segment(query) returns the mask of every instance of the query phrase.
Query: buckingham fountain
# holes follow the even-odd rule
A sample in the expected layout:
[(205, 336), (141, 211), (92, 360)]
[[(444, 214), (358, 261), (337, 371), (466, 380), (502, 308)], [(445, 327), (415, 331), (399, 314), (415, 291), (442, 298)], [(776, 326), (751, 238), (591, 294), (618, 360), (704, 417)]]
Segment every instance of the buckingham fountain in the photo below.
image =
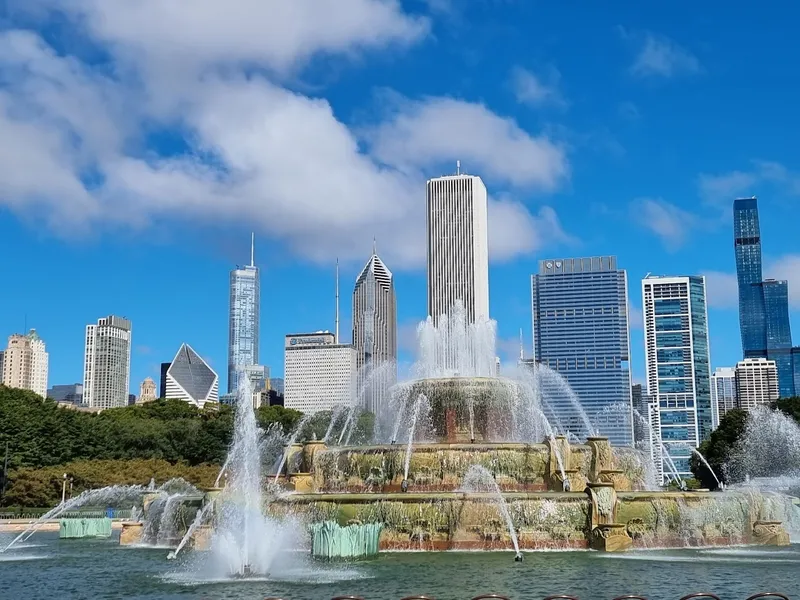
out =
[[(233, 443), (217, 488), (206, 491), (187, 524), (175, 537), (173, 558), (188, 549), (222, 576), (264, 576), (286, 568), (298, 548), (324, 559), (365, 557), (384, 551), (510, 550), (520, 561), (525, 550), (588, 549), (612, 552), (643, 548), (746, 544), (789, 545), (787, 525), (795, 510), (791, 497), (749, 489), (719, 493), (704, 491), (665, 491), (652, 485), (653, 451), (611, 445), (584, 414), (581, 437), (563, 427), (551, 407), (568, 401), (579, 412), (578, 400), (560, 376), (543, 366), (526, 365), (500, 376), (495, 363), (495, 322), (466, 324), (463, 310), (456, 306), (451, 316), (419, 324), (419, 357), (407, 379), (393, 386), (383, 399), (369, 444), (352, 445), (362, 397), (335, 411), (324, 437), (264, 432), (257, 427), (248, 389), (240, 390)], [(126, 524), (120, 543), (140, 544), (147, 520), (147, 502), (143, 519)], [(376, 371), (374, 380), (384, 380), (386, 375)]]

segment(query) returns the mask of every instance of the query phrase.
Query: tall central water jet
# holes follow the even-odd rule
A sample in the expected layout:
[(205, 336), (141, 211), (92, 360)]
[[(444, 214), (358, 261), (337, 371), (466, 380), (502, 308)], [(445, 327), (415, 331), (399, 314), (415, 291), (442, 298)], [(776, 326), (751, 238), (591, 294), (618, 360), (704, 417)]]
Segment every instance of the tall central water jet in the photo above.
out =
[(268, 575), (277, 556), (287, 545), (286, 535), (292, 529), (264, 515), (264, 501), (260, 447), (260, 436), (253, 407), (249, 378), (241, 377), (236, 402), (233, 438), (227, 460), (227, 485), (214, 503), (215, 514), (210, 549), (211, 567), (225, 570), (218, 574), (239, 577)]

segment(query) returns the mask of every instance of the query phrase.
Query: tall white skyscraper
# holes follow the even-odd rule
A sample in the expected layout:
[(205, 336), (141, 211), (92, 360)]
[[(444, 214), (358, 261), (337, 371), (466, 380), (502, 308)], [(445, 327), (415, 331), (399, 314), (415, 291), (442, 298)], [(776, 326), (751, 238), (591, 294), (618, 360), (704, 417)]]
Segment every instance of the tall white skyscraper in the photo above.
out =
[(345, 406), (351, 404), (356, 388), (356, 352), (351, 344), (338, 344), (335, 335), (324, 330), (314, 333), (287, 335), (285, 339), (284, 394), (284, 406), (309, 414), (331, 409), (337, 406)]
[(731, 367), (717, 367), (713, 373), (711, 383), (711, 391), (712, 407), (715, 411), (714, 420), (714, 428), (718, 427), (720, 421), (726, 413), (738, 407), (736, 388), (736, 369)]
[(228, 393), (236, 393), (239, 383), (239, 370), (259, 363), (260, 299), (260, 286), (259, 269), (254, 264), (254, 235), (251, 239), (251, 260), (249, 265), (232, 270), (230, 274), (229, 337), (228, 368)]
[(768, 405), (779, 399), (779, 377), (776, 362), (765, 358), (750, 358), (738, 362), (735, 370), (736, 392), (739, 408), (750, 411), (757, 406)]
[(373, 254), (356, 279), (353, 295), (353, 333), (352, 338), (356, 356), (356, 367), (358, 374), (358, 388), (364, 390), (365, 409), (377, 414), (390, 387), (396, 382), (397, 332), (396, 299), (392, 273), (378, 256), (373, 247)]
[(681, 478), (692, 477), (689, 462), (693, 449), (712, 432), (713, 424), (710, 385), (710, 369), (705, 282), (703, 276), (690, 276), (666, 277), (648, 276), (642, 282), (647, 381), (647, 390), (659, 412), (660, 439), (669, 455), (668, 464), (674, 465)]
[(488, 207), (487, 190), (480, 177), (460, 174), (431, 179), (427, 183), (427, 258), (428, 314), (436, 322), (441, 314), (448, 314), (459, 299), (464, 305), (468, 323), (489, 319), (488, 234)]
[(83, 403), (89, 407), (103, 409), (127, 406), (129, 397), (131, 349), (131, 320), (111, 315), (100, 319), (96, 325), (92, 324), (86, 326)]
[(3, 353), (2, 367), (0, 369), (0, 382), (10, 387), (30, 390), (45, 398), (47, 394), (48, 366), (48, 355), (43, 341), (37, 334), (35, 329), (31, 329), (28, 334), (14, 334), (9, 337), (7, 349)]

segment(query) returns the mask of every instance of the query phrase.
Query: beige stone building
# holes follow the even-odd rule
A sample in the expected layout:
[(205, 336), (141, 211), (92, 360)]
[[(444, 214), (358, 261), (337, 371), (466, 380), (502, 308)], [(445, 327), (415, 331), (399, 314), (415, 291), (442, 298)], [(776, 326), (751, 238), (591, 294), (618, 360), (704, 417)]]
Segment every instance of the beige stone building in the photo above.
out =
[(10, 387), (30, 390), (45, 398), (47, 393), (48, 365), (49, 358), (44, 342), (37, 334), (35, 329), (31, 329), (28, 334), (13, 334), (8, 339), (8, 345), (3, 354), (1, 382)]
[(153, 379), (147, 376), (140, 385), (140, 393), (136, 404), (143, 404), (157, 400), (156, 385)]

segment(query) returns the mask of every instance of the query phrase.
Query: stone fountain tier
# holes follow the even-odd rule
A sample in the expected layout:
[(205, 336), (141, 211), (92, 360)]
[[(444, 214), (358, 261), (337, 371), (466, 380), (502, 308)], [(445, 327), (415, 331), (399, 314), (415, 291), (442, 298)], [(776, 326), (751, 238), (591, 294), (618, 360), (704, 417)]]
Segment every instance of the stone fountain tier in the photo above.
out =
[(425, 394), (430, 404), (433, 430), (439, 432), (437, 441), (452, 443), (477, 441), (484, 442), (513, 439), (512, 409), (516, 404), (515, 400), (520, 394), (519, 386), (515, 381), (492, 377), (448, 377), (446, 378), (431, 378), (417, 380), (403, 386), (408, 411), (413, 410), (412, 406), (420, 394)]
[[(719, 494), (704, 492), (617, 493), (611, 483), (594, 483), (581, 492), (507, 492), (503, 494), (522, 549), (593, 549), (613, 552), (635, 547), (709, 546), (738, 544), (779, 545), (789, 542), (781, 522), (758, 520), (758, 506)], [(381, 551), (416, 550), (512, 550), (510, 535), (493, 494), (450, 492), (409, 493), (320, 493), (288, 495), (270, 504), (269, 511), (275, 516), (297, 515), (308, 523), (331, 521), (343, 526), (379, 522), (382, 526), (378, 545)]]
[[(472, 465), (481, 465), (493, 474), (502, 491), (564, 491), (564, 475), (569, 481), (567, 489), (582, 491), (591, 476), (592, 462), (592, 447), (585, 445), (558, 444), (559, 457), (563, 452), (563, 474), (550, 442), (539, 444), (501, 443), (481, 443), (458, 444), (436, 443), (414, 445), (410, 458), (408, 485), (413, 491), (422, 492), (455, 491), (461, 488), (464, 476)], [(405, 445), (380, 445), (361, 447), (320, 448), (317, 442), (312, 462), (301, 467), (311, 482), (294, 488), (300, 492), (399, 492), (404, 477)], [(289, 473), (289, 479), (301, 480), (303, 475)], [(624, 483), (620, 478), (619, 483), (621, 489), (630, 489)]]

